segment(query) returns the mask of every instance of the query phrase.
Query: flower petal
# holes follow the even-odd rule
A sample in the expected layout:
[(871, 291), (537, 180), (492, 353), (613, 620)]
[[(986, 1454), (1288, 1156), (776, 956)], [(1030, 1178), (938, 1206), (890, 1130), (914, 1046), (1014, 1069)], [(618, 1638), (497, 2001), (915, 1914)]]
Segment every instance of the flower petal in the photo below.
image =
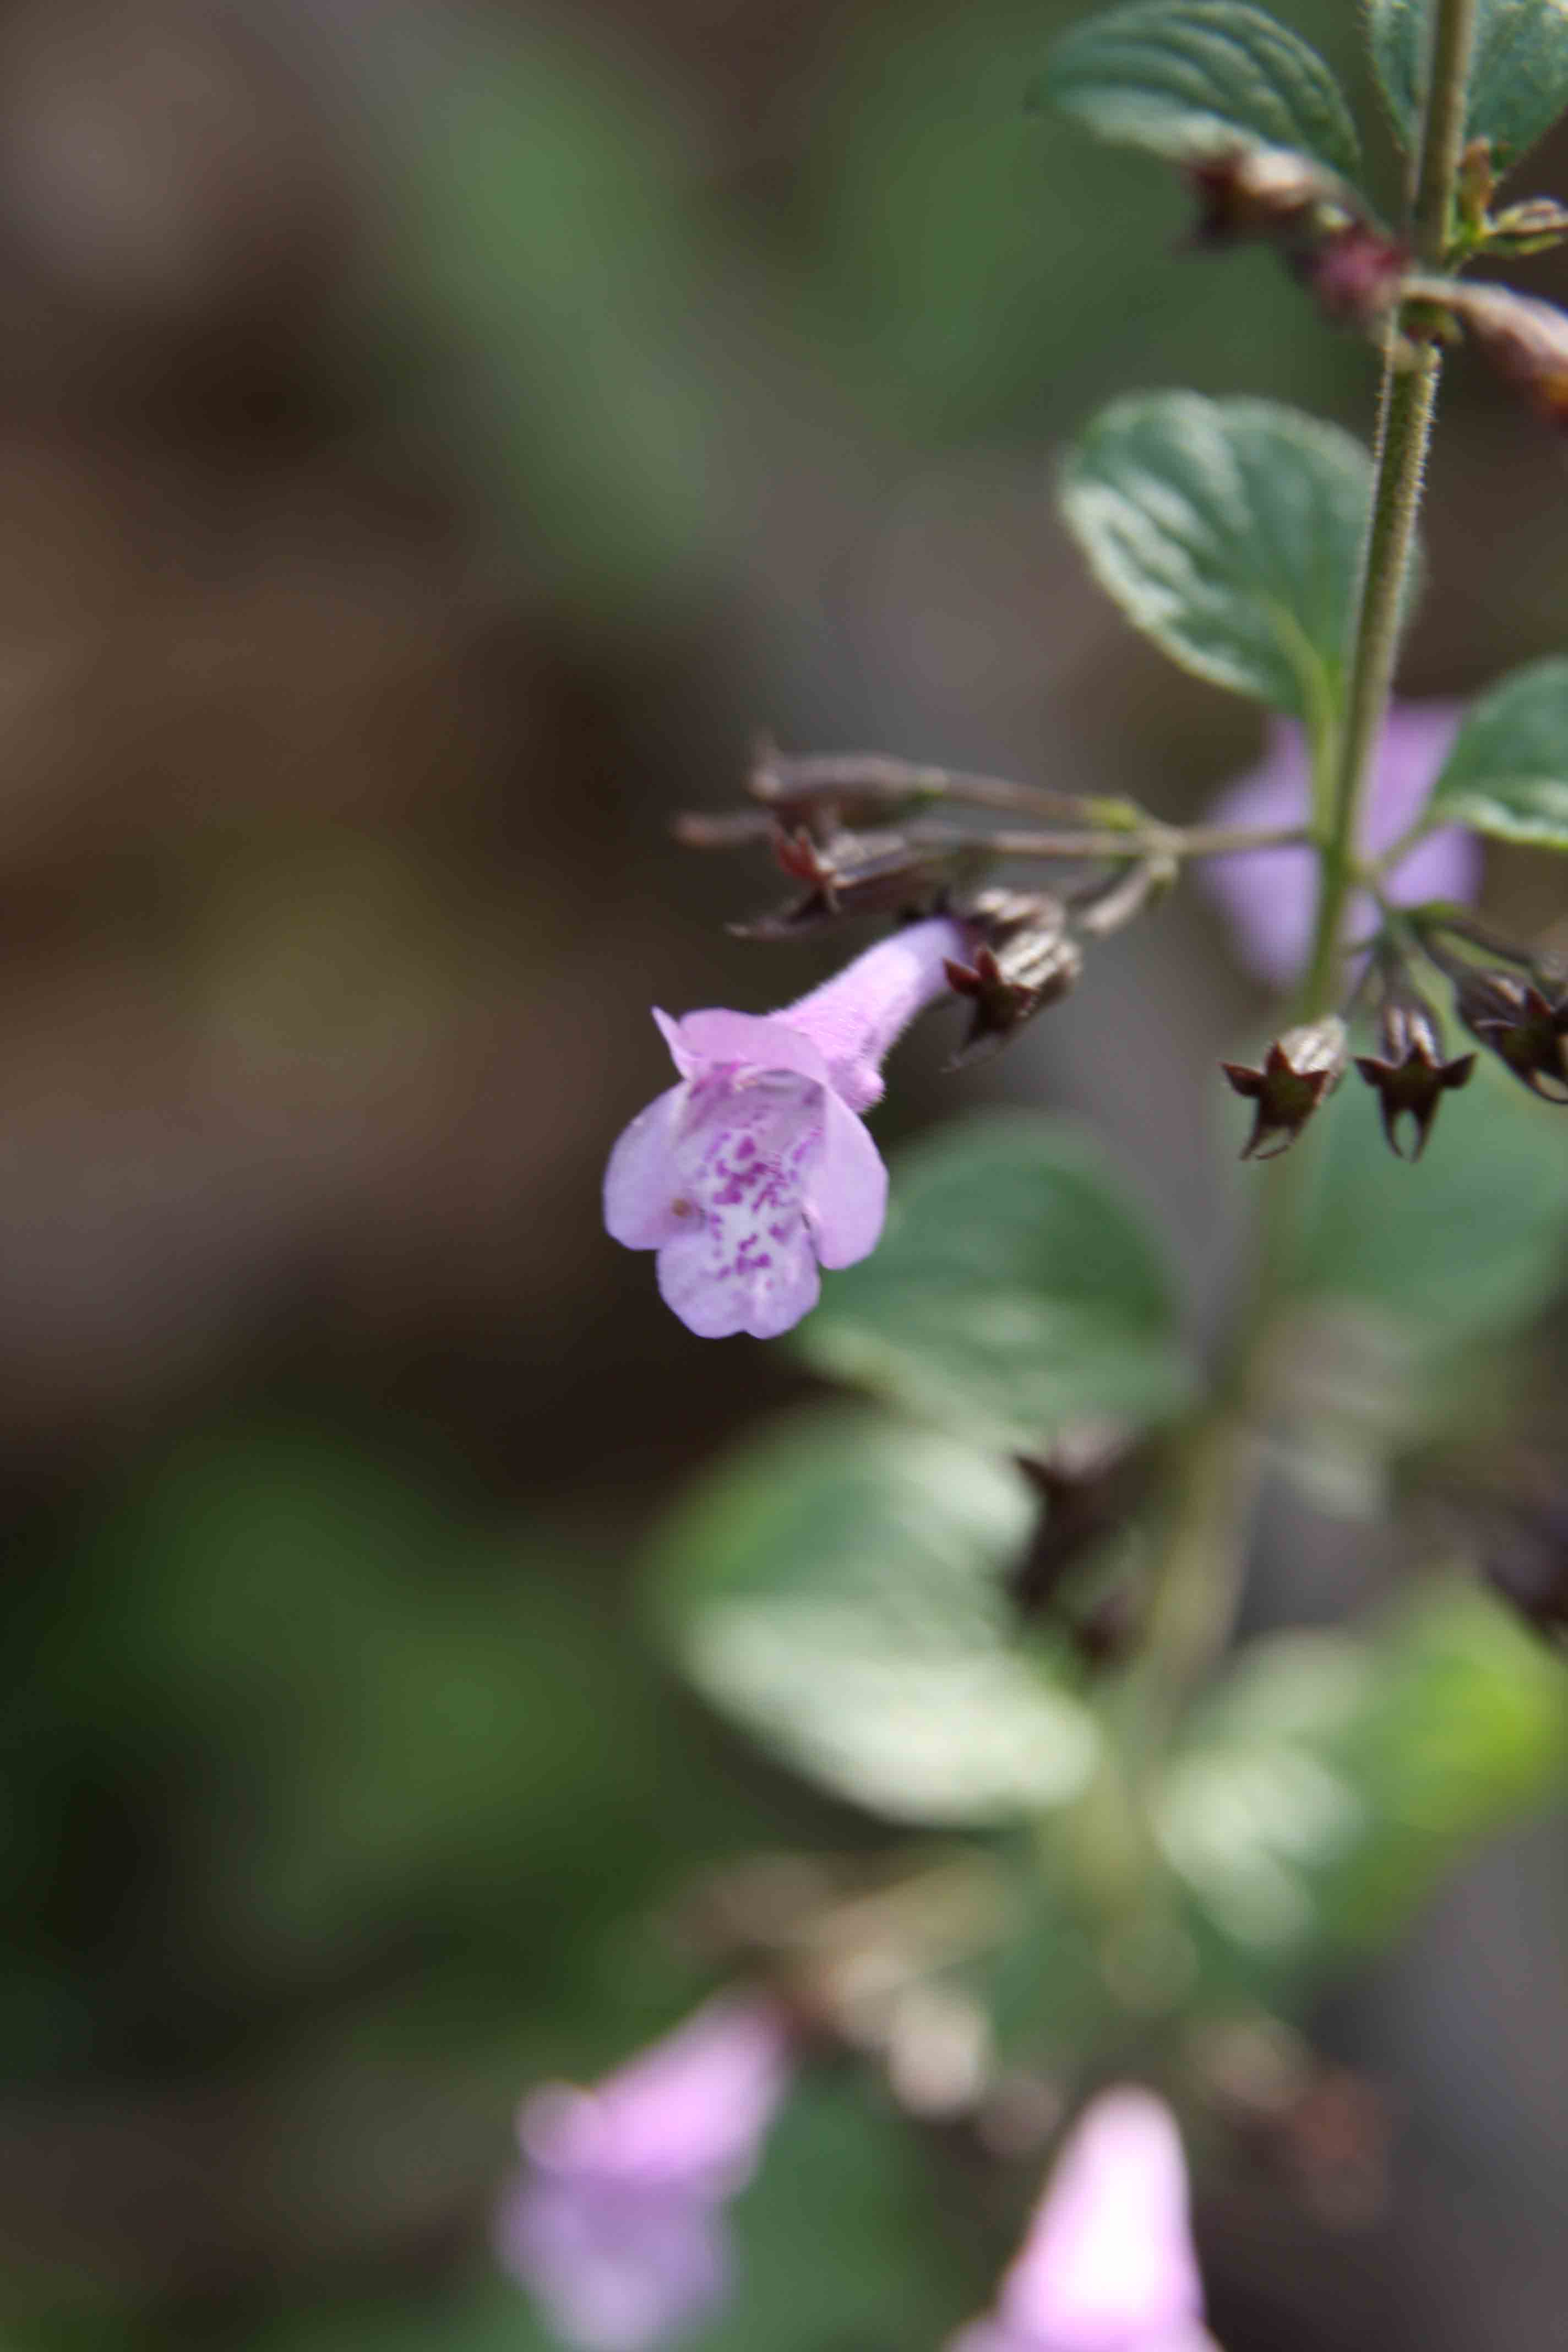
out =
[(549, 2084), (531, 2095), (519, 2114), (519, 2130), (524, 2150), (540, 2166), (560, 2172), (589, 2171), (627, 2186), (671, 2188), (716, 2198), (735, 2193), (752, 2175), (763, 2135), (788, 2084), (787, 2050), (781, 2018), (764, 2000), (720, 1998), (708, 2001), (682, 2024), (590, 2091)]
[(680, 1195), (680, 1177), (674, 1153), (675, 1137), (689, 1088), (683, 1082), (659, 1096), (624, 1129), (611, 1152), (604, 1181), (605, 1224), (612, 1238), (631, 1248), (658, 1248), (682, 1231), (682, 1217), (674, 1204)]
[(1092, 2105), (1067, 2142), (1019, 2256), (1004, 2283), (998, 2315), (1005, 2328), (1052, 2352), (1149, 2352), (1181, 2339), (1201, 2318), (1204, 2297), (1190, 2235), (1185, 2164), (1175, 2122), (1161, 2101), (1142, 2090), (1126, 2088), (1108, 2093)]
[(867, 1256), (877, 1246), (885, 1221), (889, 1184), (887, 1169), (873, 1139), (861, 1120), (831, 1090), (826, 1094), (822, 1151), (809, 1181), (806, 1209), (818, 1259), (827, 1268), (845, 1267)]
[(667, 1024), (665, 1032), (680, 1067), (682, 1053), (690, 1057), (690, 1066), (739, 1065), (751, 1069), (795, 1073), (826, 1087), (831, 1083), (827, 1064), (813, 1042), (779, 1017), (751, 1015), (721, 1009), (709, 1009), (689, 1013), (678, 1024)]
[[(1206, 861), (1203, 879), (1230, 916), (1245, 962), (1278, 987), (1289, 984), (1306, 961), (1315, 917), (1317, 858), (1309, 849), (1284, 848)], [(1417, 818), (1459, 723), (1458, 706), (1439, 703), (1394, 705), (1378, 747), (1366, 813), (1365, 844), (1375, 854), (1392, 845)], [(1209, 820), (1221, 824), (1270, 827), (1305, 822), (1310, 811), (1310, 780), (1304, 736), (1297, 722), (1274, 721), (1263, 761), (1215, 803)], [(1397, 870), (1393, 895), (1405, 903), (1426, 896), (1472, 898), (1479, 886), (1479, 850), (1470, 836), (1450, 827), (1425, 841)], [(1364, 932), (1374, 915), (1371, 901), (1363, 894), (1347, 908), (1347, 938)]]
[(545, 2174), (522, 2181), (500, 2205), (495, 2222), (495, 2252), (503, 2267), (539, 2297), (557, 2335), (584, 2352), (645, 2352), (686, 2333), (726, 2298), (731, 2271), (727, 2231), (712, 2205), (677, 2194), (650, 2194)]
[(697, 1337), (721, 1338), (746, 1332), (756, 1338), (773, 1338), (794, 1327), (816, 1304), (820, 1290), (816, 1259), (804, 1220), (797, 1220), (788, 1239), (773, 1241), (767, 1266), (737, 1272), (731, 1264), (717, 1267), (710, 1237), (704, 1230), (683, 1231), (660, 1249), (657, 1264), (658, 1287), (666, 1304)]
[(1412, 905), (1430, 898), (1471, 902), (1478, 897), (1481, 884), (1482, 851), (1477, 836), (1460, 827), (1447, 827), (1427, 835), (1388, 877), (1388, 894), (1398, 904)]

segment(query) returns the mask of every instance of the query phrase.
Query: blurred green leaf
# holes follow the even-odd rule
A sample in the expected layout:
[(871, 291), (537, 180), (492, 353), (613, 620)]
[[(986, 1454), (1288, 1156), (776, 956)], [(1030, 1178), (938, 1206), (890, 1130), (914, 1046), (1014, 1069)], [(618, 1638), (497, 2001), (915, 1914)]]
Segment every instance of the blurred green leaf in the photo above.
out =
[(1156, 1814), (1164, 1852), (1196, 1902), (1200, 1921), (1243, 1966), (1269, 1975), (1387, 1938), (1403, 1927), (1459, 1853), (1489, 1831), (1539, 1808), (1562, 1788), (1568, 1761), (1568, 1670), (1491, 1600), (1470, 1587), (1445, 1587), (1425, 1595), (1368, 1643), (1338, 1633), (1290, 1633), (1254, 1643), (1199, 1714), (1167, 1769)]
[(521, 2292), (507, 2282), (489, 2278), (440, 2299), (423, 2294), (355, 2304), (319, 2303), (247, 2336), (247, 2352), (558, 2352), (558, 2339), (545, 2329)]
[(1563, 1276), (1568, 1237), (1568, 1168), (1561, 1119), (1483, 1055), (1467, 1089), (1447, 1108), (1418, 1167), (1398, 1160), (1388, 1150), (1371, 1098), (1361, 1087), (1346, 1082), (1319, 1117), (1327, 1132), (1312, 1171), (1293, 1274), (1298, 1289), (1375, 1306), (1427, 1339), (1449, 1346), (1531, 1319), (1549, 1306)]
[[(1510, 165), (1543, 134), (1568, 104), (1568, 13), (1561, 0), (1478, 0), (1466, 132), (1467, 139), (1489, 138), (1499, 164)], [(1400, 139), (1409, 152), (1415, 150), (1433, 16), (1432, 0), (1370, 0), (1368, 27), (1377, 75)]]
[[(655, 1677), (569, 1586), (581, 1563), (479, 1534), (389, 1465), (321, 1433), (256, 1428), (186, 1443), (105, 1520), (89, 1549), (95, 1639), (69, 1659), (74, 1703), (135, 1751), (153, 1726), (177, 1747), (163, 1768), (183, 1795), (178, 1879), (194, 1949), (255, 1996), (363, 1964), (364, 1954), (412, 1942), (438, 1923), (443, 1957), (419, 1963), (421, 1998), (451, 2004), (453, 1972), (468, 1971), (466, 2033), (547, 2003), (604, 2008), (605, 1990), (583, 1965), (588, 1949), (661, 1885), (663, 1872), (725, 1837), (725, 1809), (737, 1807), (662, 1706)], [(664, 1801), (650, 1818), (647, 1790), (657, 1781)]]
[(1062, 466), (1058, 492), (1064, 515), (1098, 579), (1131, 621), (1182, 666), (1212, 681), (1318, 726), (1336, 710), (1370, 496), (1371, 468), (1366, 450), (1345, 432), (1289, 408), (1251, 399), (1211, 401), (1192, 393), (1136, 394), (1114, 403), (1091, 422)]
[(721, 524), (722, 419), (701, 339), (689, 330), (710, 297), (689, 160), (653, 92), (615, 74), (602, 55), (515, 24), (504, 40), (448, 42), (438, 30), (421, 26), (403, 64), (423, 87), (420, 107), (397, 114), (409, 182), (401, 265), (451, 369), (447, 393), (467, 423), (469, 450), (526, 524), (527, 559), (560, 589), (607, 608), (704, 575)]
[(737, 2294), (724, 2318), (692, 2339), (691, 2352), (898, 2352), (937, 2342), (985, 2299), (987, 2265), (981, 2230), (954, 2211), (954, 2189), (903, 2116), (863, 2076), (853, 2082), (806, 2079), (771, 2133), (758, 2179), (731, 2210), (738, 2249)]
[[(769, 2136), (759, 2175), (725, 2214), (736, 2247), (732, 2292), (723, 2316), (679, 2339), (686, 2352), (898, 2352), (937, 2340), (984, 2299), (987, 2264), (983, 2229), (955, 2225), (952, 2199), (928, 2147), (864, 2076), (855, 2081), (806, 2079), (798, 2086)], [(521, 2287), (495, 2276), (466, 2283), (443, 2299), (425, 2294), (374, 2302), (318, 2305), (246, 2336), (247, 2352), (574, 2352), (549, 2326)]]
[(1095, 13), (1056, 44), (1045, 70), (1030, 92), (1031, 104), (1055, 104), (1106, 140), (1143, 148), (1179, 163), (1193, 163), (1230, 152), (1242, 141), (1301, 152), (1352, 181), (1361, 163), (1355, 127), (1330, 71), (1313, 51), (1273, 18), (1236, 0), (1138, 0), (1136, 5)]
[(1029, 1534), (1037, 1508), (1030, 1487), (1013, 1466), (957, 1442), (841, 1404), (812, 1411), (763, 1432), (705, 1481), (661, 1532), (651, 1565), (654, 1601), (685, 1670), (712, 1702), (819, 1785), (896, 1821), (951, 1823), (990, 1822), (1071, 1797), (1093, 1767), (1097, 1738), (1088, 1709), (1055, 1677), (1050, 1652), (1019, 1640), (1003, 1579)]
[(1568, 657), (1547, 658), (1517, 671), (1480, 698), (1469, 709), (1435, 786), (1428, 814), (1434, 822), (1458, 823), (1505, 840), (1568, 851)]
[(993, 1445), (1027, 1453), (1067, 1420), (1104, 1415), (1142, 1422), (1171, 1414), (1187, 1399), (1193, 1379), (1178, 1341), (1171, 1281), (1145, 1219), (1100, 1146), (1070, 1126), (1030, 1114), (979, 1118), (896, 1156), (889, 1227), (876, 1254), (834, 1278), (799, 1341), (814, 1366)]

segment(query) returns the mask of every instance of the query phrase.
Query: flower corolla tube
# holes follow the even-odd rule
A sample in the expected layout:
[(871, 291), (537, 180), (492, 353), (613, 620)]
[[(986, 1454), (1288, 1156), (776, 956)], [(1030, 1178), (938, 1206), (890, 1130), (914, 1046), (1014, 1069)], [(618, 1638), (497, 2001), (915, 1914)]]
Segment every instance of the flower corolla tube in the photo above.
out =
[(790, 2076), (784, 2027), (773, 2009), (762, 2000), (720, 1998), (595, 2089), (544, 2085), (522, 2103), (518, 2124), (526, 2167), (499, 2202), (493, 2232), (501, 2265), (532, 2293), (557, 2335), (584, 2352), (645, 2352), (679, 2337), (719, 2309), (730, 2293), (732, 2263), (722, 2208), (749, 2182)]
[(887, 1207), (888, 1172), (860, 1115), (882, 1097), (881, 1060), (909, 1022), (948, 988), (945, 964), (968, 953), (968, 936), (962, 924), (937, 917), (900, 929), (799, 1002), (765, 1016), (708, 1009), (675, 1020), (655, 1012), (680, 1078), (632, 1121), (614, 1147), (605, 1178), (605, 1219), (609, 1234), (630, 1248), (656, 1250), (659, 1292), (681, 1321), (700, 1337), (774, 1337), (796, 1324), (817, 1302), (820, 1267), (842, 1268), (868, 1255), (879, 1241)]
[(947, 2352), (1215, 2352), (1203, 2323), (1203, 2292), (1190, 2232), (1185, 2165), (1175, 2122), (1163, 2102), (1142, 2089), (1124, 2087), (1107, 2092), (1089, 2106), (1068, 2140), (1028, 2227), (1023, 2248), (1004, 2278), (994, 2312), (952, 2338)]

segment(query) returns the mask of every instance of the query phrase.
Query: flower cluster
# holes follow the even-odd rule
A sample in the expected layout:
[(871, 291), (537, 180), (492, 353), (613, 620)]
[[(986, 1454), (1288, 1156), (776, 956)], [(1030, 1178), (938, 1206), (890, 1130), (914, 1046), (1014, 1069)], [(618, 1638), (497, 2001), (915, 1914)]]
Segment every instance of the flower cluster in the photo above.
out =
[[(1184, 858), (1198, 859), (1247, 964), (1280, 988), (1299, 976), (1313, 934), (1320, 870), (1307, 749), (1299, 725), (1277, 721), (1263, 761), (1221, 797), (1205, 824), (1184, 834), (1133, 807), (859, 755), (789, 760), (769, 748), (752, 778), (750, 809), (679, 820), (680, 837), (705, 849), (763, 841), (804, 895), (738, 929), (748, 938), (779, 939), (861, 915), (893, 916), (900, 928), (814, 992), (766, 1016), (709, 1009), (675, 1020), (657, 1012), (679, 1080), (632, 1121), (613, 1149), (605, 1181), (605, 1223), (615, 1240), (655, 1252), (661, 1297), (699, 1337), (782, 1335), (817, 1303), (821, 1270), (849, 1266), (874, 1249), (884, 1223), (889, 1179), (862, 1117), (882, 1096), (881, 1060), (918, 1013), (949, 992), (970, 1008), (958, 1063), (994, 1051), (1078, 982), (1087, 950), (1131, 920), (1169, 887)], [(1353, 1059), (1377, 1097), (1391, 1148), (1420, 1156), (1442, 1098), (1469, 1078), (1472, 1057), (1447, 1058), (1439, 1016), (1410, 979), (1410, 961), (1423, 956), (1453, 980), (1458, 1017), (1542, 1099), (1568, 1098), (1568, 990), (1521, 953), (1506, 971), (1487, 971), (1449, 938), (1480, 886), (1479, 844), (1467, 829), (1421, 822), (1459, 720), (1447, 703), (1395, 707), (1376, 747), (1360, 852), (1378, 883), (1349, 893), (1341, 951), (1352, 957), (1351, 1013), (1374, 977), (1380, 1052)], [(1230, 1084), (1256, 1107), (1243, 1157), (1264, 1159), (1288, 1149), (1352, 1065), (1346, 1019), (1330, 1012), (1276, 1038), (1258, 1065), (1224, 1064)], [(1037, 832), (931, 822), (919, 813), (941, 803), (1068, 821)], [(1070, 878), (1051, 892), (994, 886), (987, 877), (999, 863), (1051, 858)]]

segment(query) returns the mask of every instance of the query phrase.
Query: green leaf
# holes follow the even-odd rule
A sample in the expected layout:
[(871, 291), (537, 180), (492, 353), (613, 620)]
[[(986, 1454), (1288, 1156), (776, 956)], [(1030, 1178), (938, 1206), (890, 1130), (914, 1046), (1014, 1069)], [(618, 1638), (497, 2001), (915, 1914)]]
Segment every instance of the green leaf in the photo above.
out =
[(1200, 1924), (1247, 1972), (1278, 1973), (1385, 1939), (1403, 1926), (1458, 1856), (1481, 1835), (1542, 1805), (1562, 1784), (1568, 1756), (1568, 1670), (1495, 1603), (1472, 1587), (1444, 1587), (1429, 1592), (1370, 1643), (1340, 1634), (1294, 1633), (1254, 1643), (1197, 1718), (1168, 1769), (1156, 1811), (1164, 1853), (1193, 1896)]
[(1513, 674), (1476, 703), (1468, 712), (1436, 783), (1428, 813), (1433, 822), (1455, 822), (1505, 840), (1568, 851), (1568, 657), (1542, 660)]
[(1396, 1160), (1387, 1148), (1369, 1090), (1349, 1078), (1320, 1116), (1329, 1133), (1311, 1178), (1293, 1276), (1298, 1289), (1369, 1306), (1447, 1349), (1527, 1322), (1549, 1306), (1563, 1274), (1568, 1234), (1568, 1162), (1562, 1113), (1537, 1102), (1489, 1056), (1481, 1055), (1468, 1088), (1447, 1104), (1418, 1167)]
[(1172, 1286), (1142, 1213), (1123, 1191), (1117, 1170), (1092, 1140), (1071, 1127), (1041, 1117), (1015, 1114), (973, 1120), (897, 1155), (889, 1227), (875, 1255), (836, 1278), (800, 1338), (813, 1366), (998, 1448), (1028, 1453), (1065, 1421), (1104, 1414), (1142, 1422), (1169, 1415), (1185, 1401), (1192, 1381), (1176, 1338)]
[(1187, 392), (1134, 395), (1114, 403), (1093, 421), (1066, 459), (1058, 482), (1061, 508), (1097, 578), (1132, 622), (1182, 666), (1214, 682), (1319, 726), (1337, 710), (1371, 492), (1371, 463), (1363, 446), (1337, 428), (1283, 406), (1247, 398), (1215, 402)]
[(1050, 1654), (1017, 1641), (1003, 1576), (1026, 1542), (1036, 1511), (1030, 1487), (1013, 1466), (952, 1440), (841, 1405), (794, 1417), (761, 1436), (711, 1476), (662, 1534), (653, 1563), (655, 1601), (684, 1669), (715, 1705), (821, 1786), (895, 1821), (952, 1823), (992, 1822), (1072, 1797), (1092, 1770), (1098, 1740), (1088, 1709), (1050, 1677)]
[(729, 2210), (737, 2248), (734, 2289), (721, 2315), (690, 2339), (689, 2352), (871, 2352), (940, 2341), (984, 2299), (988, 2285), (984, 2232), (955, 2220), (951, 2186), (902, 2114), (862, 2075), (804, 2081), (770, 2133), (758, 2178)]
[[(1466, 137), (1490, 139), (1498, 164), (1510, 164), (1546, 131), (1568, 104), (1568, 8), (1562, 0), (1479, 0), (1470, 71)], [(1415, 150), (1433, 12), (1432, 0), (1371, 0), (1368, 23), (1376, 72), (1400, 138), (1409, 152)]]
[(1183, 163), (1234, 150), (1239, 140), (1301, 152), (1346, 179), (1354, 179), (1360, 161), (1355, 128), (1332, 77), (1317, 54), (1266, 14), (1230, 0), (1138, 0), (1138, 4), (1091, 16), (1056, 43), (1044, 72), (1029, 92), (1031, 104), (1055, 104), (1106, 140), (1140, 147)]

